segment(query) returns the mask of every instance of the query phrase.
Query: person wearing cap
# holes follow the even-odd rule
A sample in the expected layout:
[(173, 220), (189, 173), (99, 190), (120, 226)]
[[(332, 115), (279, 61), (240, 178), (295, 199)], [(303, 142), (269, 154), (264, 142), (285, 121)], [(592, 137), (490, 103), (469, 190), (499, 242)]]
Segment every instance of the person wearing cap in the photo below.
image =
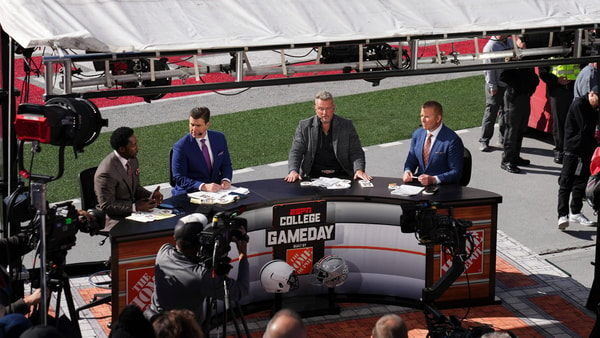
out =
[(565, 124), (565, 131), (563, 164), (559, 180), (558, 203), (558, 228), (563, 231), (569, 226), (569, 222), (579, 223), (590, 226), (595, 224), (582, 213), (583, 201), (585, 194), (585, 187), (590, 174), (590, 166), (591, 158), (598, 144), (594, 137), (598, 114), (599, 101), (597, 85), (594, 85), (587, 96), (575, 98), (569, 108)]
[(207, 297), (224, 299), (224, 278), (227, 282), (229, 298), (233, 301), (237, 301), (247, 294), (249, 289), (249, 264), (247, 258), (247, 237), (238, 240), (234, 234), (232, 241), (236, 244), (239, 255), (238, 260), (238, 271), (236, 280), (229, 278), (224, 274), (220, 274), (217, 269), (213, 270), (206, 261), (206, 257), (199, 257), (202, 250), (199, 239), (200, 234), (208, 222), (206, 217), (202, 214), (197, 213), (182, 217), (177, 223), (174, 230), (175, 245), (167, 243), (160, 248), (156, 256), (155, 265), (155, 288), (150, 306), (145, 310), (145, 316), (152, 321), (162, 312), (174, 309), (188, 309), (194, 313), (199, 323), (203, 320), (202, 306), (204, 301)]

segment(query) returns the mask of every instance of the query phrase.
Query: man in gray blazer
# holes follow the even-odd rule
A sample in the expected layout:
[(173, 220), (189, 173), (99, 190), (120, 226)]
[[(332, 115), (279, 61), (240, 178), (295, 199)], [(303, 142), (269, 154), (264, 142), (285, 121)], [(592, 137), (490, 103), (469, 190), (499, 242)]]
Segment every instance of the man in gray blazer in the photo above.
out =
[(136, 156), (139, 150), (138, 141), (132, 128), (126, 127), (120, 127), (112, 133), (110, 143), (114, 151), (107, 155), (98, 166), (94, 178), (94, 188), (98, 201), (98, 206), (106, 215), (106, 221), (105, 230), (109, 230), (121, 220), (137, 211), (149, 211), (162, 202), (163, 197), (158, 188), (152, 193), (140, 185), (139, 166)]
[(315, 100), (315, 116), (300, 121), (295, 133), (288, 160), (288, 174), (284, 179), (290, 183), (309, 177), (332, 177), (368, 180), (373, 179), (365, 171), (365, 156), (357, 133), (352, 121), (335, 115), (335, 107), (332, 94), (326, 91), (316, 93)]

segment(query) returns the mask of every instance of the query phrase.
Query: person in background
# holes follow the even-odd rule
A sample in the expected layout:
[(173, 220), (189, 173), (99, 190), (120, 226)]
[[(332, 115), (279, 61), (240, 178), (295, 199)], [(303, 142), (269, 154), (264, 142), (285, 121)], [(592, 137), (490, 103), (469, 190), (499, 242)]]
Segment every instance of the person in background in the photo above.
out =
[(408, 338), (408, 329), (406, 324), (404, 320), (399, 316), (395, 314), (386, 314), (379, 319), (376, 323), (372, 331), (371, 338)]
[[(485, 94), (486, 102), (485, 111), (482, 119), (481, 136), (479, 140), (480, 145), (479, 150), (485, 152), (490, 150), (489, 144), (494, 132), (494, 126), (497, 117), (499, 126), (499, 133), (498, 140), (500, 144), (503, 144), (503, 136), (505, 124), (504, 121), (504, 93), (506, 89), (506, 84), (499, 79), (503, 69), (492, 69), (490, 70), (484, 70), (485, 84)], [(497, 35), (491, 37), (483, 48), (483, 53), (495, 52), (514, 49), (512, 39), (508, 39), (508, 35)], [(505, 62), (505, 58), (494, 58), (492, 59), (484, 59), (483, 64)]]
[(155, 336), (154, 328), (148, 319), (144, 317), (142, 310), (136, 304), (127, 304), (121, 311), (116, 322), (111, 325), (111, 330), (109, 334), (109, 338), (154, 338)]
[(598, 94), (598, 87), (596, 84), (590, 91), (586, 97), (575, 98), (569, 108), (565, 125), (564, 155), (562, 168), (559, 178), (558, 205), (558, 228), (563, 231), (569, 226), (569, 222), (575, 222), (584, 225), (592, 225), (596, 223), (589, 220), (581, 211), (585, 194), (585, 187), (590, 174), (590, 166), (591, 158), (598, 144), (594, 137), (598, 116), (599, 99)]
[(204, 336), (201, 327), (195, 319), (192, 311), (185, 309), (176, 309), (174, 310), (167, 311), (161, 314), (153, 321), (152, 325), (156, 334), (156, 338), (203, 338)]
[(284, 178), (286, 182), (292, 183), (305, 178), (332, 177), (351, 179), (371, 180), (373, 178), (365, 172), (365, 157), (358, 134), (351, 120), (343, 118), (335, 114), (335, 106), (332, 94), (326, 91), (320, 91), (315, 96), (315, 110), (316, 116), (300, 121), (296, 129), (288, 160), (288, 175)]
[(412, 135), (410, 149), (404, 165), (403, 183), (412, 182), (415, 178), (424, 186), (439, 184), (458, 184), (462, 173), (464, 159), (464, 146), (459, 136), (452, 130), (443, 124), (443, 107), (438, 101), (427, 101), (422, 105), (420, 115), (422, 128), (417, 129)]
[(563, 148), (564, 136), (564, 125), (566, 120), (566, 116), (570, 105), (573, 100), (575, 81), (580, 71), (580, 65), (576, 64), (567, 64), (563, 65), (555, 65), (548, 67), (539, 67), (539, 78), (546, 83), (546, 95), (549, 100), (552, 119), (552, 134), (554, 142), (554, 162), (558, 164), (562, 164), (564, 152)]
[[(499, 78), (508, 85), (507, 86), (504, 97), (505, 117), (505, 123), (504, 144), (502, 158), (500, 168), (510, 173), (518, 173), (521, 171), (519, 166), (528, 166), (530, 161), (521, 157), (521, 150), (523, 138), (528, 126), (528, 122), (531, 110), (530, 99), (539, 83), (539, 79), (533, 68), (515, 68), (504, 70)], [(518, 36), (515, 42), (518, 47), (522, 49), (526, 49), (526, 42), (524, 37)]]
[[(220, 258), (215, 260), (217, 265), (213, 266), (214, 255), (219, 253), (213, 254), (213, 247), (203, 249), (198, 238), (208, 221), (203, 214), (195, 213), (182, 217), (176, 224), (173, 233), (175, 244), (167, 243), (161, 246), (156, 256), (155, 263), (155, 287), (150, 306), (145, 310), (145, 316), (152, 321), (162, 312), (175, 309), (188, 309), (195, 314), (196, 320), (200, 323), (203, 318), (202, 306), (207, 297), (223, 299), (225, 294), (224, 281), (227, 283), (229, 297), (233, 301), (237, 301), (247, 294), (249, 289), (249, 265), (247, 255), (248, 236), (244, 233), (232, 236), (232, 240), (235, 244), (239, 254), (237, 279), (227, 278), (227, 264), (222, 263)], [(205, 252), (211, 252), (210, 257), (206, 256)]]
[(32, 293), (16, 300), (12, 301), (10, 286), (10, 280), (8, 272), (10, 270), (9, 263), (9, 257), (14, 256), (24, 256), (35, 248), (36, 243), (30, 243), (29, 237), (23, 233), (16, 234), (7, 238), (0, 238), (0, 318), (6, 315), (15, 313), (25, 315), (30, 313), (31, 307), (40, 304), (42, 294), (41, 289), (37, 289)]
[(593, 62), (585, 66), (579, 73), (575, 81), (573, 92), (574, 98), (585, 96), (588, 94), (593, 87), (599, 85), (598, 80), (598, 76), (597, 63)]
[(233, 174), (232, 164), (226, 139), (223, 133), (209, 130), (210, 122), (210, 110), (206, 107), (196, 107), (191, 110), (189, 116), (189, 133), (176, 142), (173, 148), (171, 167), (176, 184), (172, 191), (172, 196), (201, 190), (212, 192), (230, 188)]
[(102, 210), (106, 216), (105, 230), (109, 230), (121, 220), (137, 211), (149, 211), (163, 202), (163, 196), (158, 187), (152, 192), (144, 188), (140, 183), (140, 170), (137, 157), (139, 149), (138, 140), (132, 128), (126, 127), (119, 127), (112, 133), (110, 141), (113, 151), (104, 158), (98, 166), (94, 178), (94, 188), (98, 201), (98, 208)]
[(262, 338), (303, 338), (307, 337), (306, 330), (301, 318), (298, 313), (290, 309), (285, 308), (276, 312), (273, 317), (269, 321)]

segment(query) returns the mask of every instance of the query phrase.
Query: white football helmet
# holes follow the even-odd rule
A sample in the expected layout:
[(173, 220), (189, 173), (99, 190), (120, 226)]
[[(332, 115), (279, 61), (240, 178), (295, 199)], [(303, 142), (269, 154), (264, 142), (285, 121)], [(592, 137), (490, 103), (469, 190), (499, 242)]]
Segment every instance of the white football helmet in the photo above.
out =
[(299, 282), (294, 269), (288, 264), (285, 261), (276, 259), (268, 262), (261, 268), (260, 275), (261, 284), (264, 290), (269, 293), (286, 293), (299, 287)]
[(313, 265), (313, 269), (312, 273), (320, 283), (329, 288), (332, 288), (340, 286), (344, 283), (349, 273), (348, 265), (341, 257), (334, 255), (329, 255), (320, 259), (317, 263)]

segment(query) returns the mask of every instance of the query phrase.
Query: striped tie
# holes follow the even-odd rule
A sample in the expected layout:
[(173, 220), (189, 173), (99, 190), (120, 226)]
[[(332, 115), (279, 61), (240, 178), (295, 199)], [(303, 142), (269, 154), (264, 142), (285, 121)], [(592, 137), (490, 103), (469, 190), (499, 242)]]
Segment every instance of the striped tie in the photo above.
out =
[(431, 146), (431, 142), (432, 134), (430, 133), (429, 132), (425, 142), (423, 152), (423, 158), (424, 166), (427, 167), (428, 163)]

